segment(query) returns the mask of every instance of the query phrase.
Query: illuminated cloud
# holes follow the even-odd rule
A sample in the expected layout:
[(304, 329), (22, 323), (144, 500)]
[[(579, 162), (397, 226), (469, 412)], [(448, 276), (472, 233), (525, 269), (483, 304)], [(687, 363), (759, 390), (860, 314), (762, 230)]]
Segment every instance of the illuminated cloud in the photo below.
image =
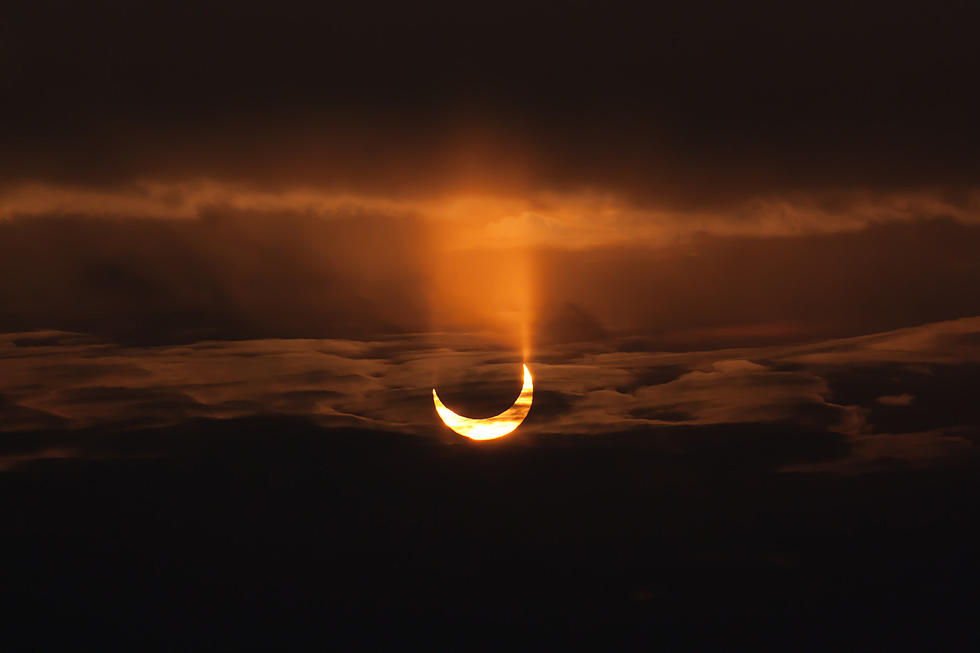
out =
[[(174, 424), (200, 418), (224, 419), (268, 415), (289, 415), (312, 419), (326, 426), (354, 426), (443, 437), (432, 409), (431, 388), (437, 386), (459, 405), (482, 406), (488, 416), (507, 406), (514, 396), (513, 377), (520, 358), (482, 334), (430, 334), (370, 341), (309, 339), (202, 342), (184, 346), (128, 347), (95, 342), (74, 334), (43, 332), (2, 336), (0, 349), (5, 371), (0, 391), (6, 403), (4, 430), (29, 431), (63, 424), (76, 428), (109, 424), (143, 426)], [(520, 432), (556, 438), (573, 433), (597, 435), (631, 429), (655, 429), (667, 427), (778, 423), (806, 431), (828, 431), (846, 435), (854, 446), (854, 456), (841, 463), (841, 469), (861, 469), (886, 458), (937, 460), (972, 449), (971, 438), (980, 437), (980, 415), (971, 396), (928, 395), (919, 377), (924, 374), (975, 374), (980, 355), (962, 357), (963, 343), (980, 335), (980, 317), (873, 335), (808, 344), (680, 353), (660, 352), (584, 352), (560, 343), (541, 350), (539, 361), (532, 361), (538, 388), (532, 412)], [(911, 397), (907, 394), (883, 394), (897, 385), (916, 391), (917, 400), (881, 401), (882, 397)], [(896, 417), (923, 430), (895, 433)], [(897, 368), (871, 368), (867, 365), (901, 365)], [(913, 411), (904, 418), (888, 411)]]
[(125, 218), (195, 219), (215, 213), (320, 217), (327, 220), (365, 215), (381, 215), (396, 219), (412, 218), (425, 221), (434, 230), (450, 238), (450, 246), (458, 248), (488, 248), (540, 247), (579, 250), (620, 245), (664, 246), (702, 233), (723, 236), (795, 236), (857, 230), (877, 222), (908, 222), (932, 217), (953, 218), (965, 223), (980, 223), (980, 190), (966, 189), (954, 194), (933, 189), (876, 192), (857, 190), (770, 193), (764, 190), (755, 195), (718, 204), (683, 206), (654, 199), (635, 199), (611, 189), (582, 188), (558, 191), (544, 187), (515, 190), (488, 185), (483, 188), (448, 188), (422, 193), (325, 190), (312, 186), (259, 185), (216, 179), (165, 181), (148, 179), (121, 185), (105, 186), (58, 185), (36, 181), (0, 189), (0, 220), (41, 216), (79, 216)]

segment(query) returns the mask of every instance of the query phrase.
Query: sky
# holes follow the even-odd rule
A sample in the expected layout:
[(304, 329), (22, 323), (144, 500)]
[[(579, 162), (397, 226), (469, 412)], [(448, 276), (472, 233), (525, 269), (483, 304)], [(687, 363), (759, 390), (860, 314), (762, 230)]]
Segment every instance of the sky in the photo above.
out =
[[(729, 7), (599, 7), (592, 3), (495, 3), (482, 9), (449, 5), (328, 7), (200, 4), (186, 9), (112, 2), (86, 5), (41, 2), (14, 7), (3, 31), (5, 104), (0, 193), (0, 327), (14, 343), (31, 331), (58, 332), (125, 349), (130, 364), (194, 342), (250, 342), (273, 353), (297, 338), (371, 348), (380, 340), (426, 361), (398, 386), (416, 390), (459, 375), (440, 361), (458, 338), (480, 340), (509, 361), (568, 364), (612, 351), (713, 352), (686, 369), (714, 375), (735, 347), (757, 348), (743, 358), (753, 362), (776, 346), (885, 334), (906, 328), (941, 329), (950, 321), (979, 315), (980, 188), (976, 187), (979, 96), (965, 74), (978, 62), (967, 19), (947, 7), (827, 5), (803, 11), (770, 4)], [(66, 376), (63, 388), (53, 379), (19, 379), (63, 393), (76, 381)], [(319, 361), (312, 369), (343, 376), (343, 362)], [(103, 379), (104, 386), (140, 390), (133, 380)], [(15, 387), (3, 394), (9, 405), (22, 406)], [(469, 361), (471, 385), (479, 378), (481, 361)], [(389, 425), (413, 424), (411, 416), (390, 415)], [(579, 393), (570, 414), (593, 401)], [(325, 400), (306, 411), (339, 410)], [(33, 348), (16, 347), (16, 356), (32, 359)], [(813, 388), (829, 402), (834, 388)], [(75, 419), (63, 407), (52, 418)]]
[[(784, 592), (825, 605), (842, 593), (884, 607), (881, 589), (913, 567), (930, 570), (950, 542), (949, 577), (980, 578), (967, 551), (980, 537), (964, 525), (975, 515), (980, 415), (974, 395), (980, 375), (980, 48), (975, 35), (980, 9), (972, 2), (681, 3), (539, 2), (176, 3), (36, 0), (6, 6), (0, 21), (0, 473), (8, 504), (25, 575), (0, 578), (45, 603), (76, 591), (58, 579), (46, 595), (30, 575), (47, 573), (39, 514), (61, 515), (43, 523), (112, 568), (109, 585), (153, 566), (126, 537), (146, 540), (164, 570), (209, 568), (189, 543), (201, 527), (221, 561), (214, 584), (241, 582), (236, 566), (253, 564), (225, 541), (255, 539), (258, 551), (280, 560), (293, 553), (268, 533), (292, 533), (308, 544), (293, 570), (325, 583), (334, 568), (314, 557), (315, 545), (355, 564), (341, 573), (346, 594), (390, 617), (402, 589), (368, 590), (359, 572), (384, 587), (436, 576), (431, 605), (469, 576), (499, 588), (466, 595), (481, 605), (516, 600), (503, 578), (560, 603), (580, 595), (587, 614), (694, 617), (701, 594), (717, 599), (711, 619), (733, 615), (726, 575), (750, 586), (758, 569), (766, 597)], [(533, 404), (518, 431), (481, 449), (444, 427), (432, 408), (432, 389), (455, 412), (482, 419), (507, 409), (521, 390), (523, 362), (534, 376)], [(330, 506), (333, 532), (303, 530), (318, 503)], [(945, 580), (925, 573), (909, 584), (934, 597)], [(61, 497), (103, 510), (77, 523)], [(962, 592), (941, 607), (945, 616), (966, 605), (967, 581), (948, 581)], [(848, 548), (851, 534), (866, 551), (895, 547), (881, 561)], [(839, 580), (877, 569), (864, 592)], [(539, 586), (519, 581), (543, 567), (557, 574)], [(263, 562), (254, 573), (279, 588), (274, 565)], [(166, 551), (186, 544), (190, 562), (170, 561)], [(608, 582), (623, 590), (603, 613)], [(146, 496), (152, 515), (127, 504)], [(158, 596), (185, 596), (172, 585)]]

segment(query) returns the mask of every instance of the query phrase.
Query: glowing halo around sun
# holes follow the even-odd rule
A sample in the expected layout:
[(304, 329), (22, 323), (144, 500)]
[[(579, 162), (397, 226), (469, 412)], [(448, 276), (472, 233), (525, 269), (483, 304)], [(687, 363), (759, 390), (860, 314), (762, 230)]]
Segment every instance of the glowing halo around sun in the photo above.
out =
[(476, 440), (487, 440), (499, 438), (513, 432), (525, 419), (532, 405), (533, 385), (532, 377), (528, 367), (524, 363), (523, 368), (523, 386), (519, 396), (512, 406), (506, 410), (494, 416), (483, 419), (472, 419), (458, 414), (452, 411), (443, 404), (434, 387), (432, 393), (436, 411), (446, 426), (458, 434)]

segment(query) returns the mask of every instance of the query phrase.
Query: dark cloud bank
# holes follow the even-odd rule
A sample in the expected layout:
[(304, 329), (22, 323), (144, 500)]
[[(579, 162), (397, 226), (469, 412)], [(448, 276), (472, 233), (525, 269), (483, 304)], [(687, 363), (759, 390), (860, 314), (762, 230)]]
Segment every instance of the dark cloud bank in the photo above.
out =
[(840, 445), (820, 433), (763, 425), (689, 428), (678, 432), (615, 434), (586, 444), (578, 437), (503, 442), (487, 448), (448, 446), (407, 434), (315, 427), (304, 421), (265, 418), (184, 424), (181, 428), (85, 433), (87, 458), (62, 458), (54, 448), (42, 459), (0, 474), (5, 528), (3, 582), (5, 640), (11, 648), (74, 646), (91, 640), (109, 646), (169, 649), (207, 635), (230, 647), (305, 648), (312, 643), (352, 647), (419, 645), (452, 648), (602, 646), (629, 650), (657, 645), (689, 648), (731, 645), (777, 649), (794, 640), (800, 650), (822, 650), (845, 639), (859, 646), (970, 648), (978, 545), (975, 467), (885, 472), (862, 476), (772, 474), (772, 464), (839, 455)]
[(980, 57), (972, 31), (978, 16), (973, 3), (828, 3), (805, 7), (766, 2), (731, 5), (653, 5), (537, 2), (328, 5), (206, 2), (182, 8), (154, 3), (74, 2), (15, 2), (2, 28), (3, 129), (1, 165), (6, 177), (111, 184), (135, 178), (203, 175), (277, 183), (315, 183), (416, 192), (420, 187), (441, 185), (459, 172), (458, 148), (475, 149), (471, 161), (486, 171), (523, 167), (523, 184), (560, 188), (588, 186), (617, 189), (636, 197), (670, 197), (681, 203), (710, 202), (768, 190), (834, 188), (974, 187), (978, 168), (980, 95), (971, 81)]

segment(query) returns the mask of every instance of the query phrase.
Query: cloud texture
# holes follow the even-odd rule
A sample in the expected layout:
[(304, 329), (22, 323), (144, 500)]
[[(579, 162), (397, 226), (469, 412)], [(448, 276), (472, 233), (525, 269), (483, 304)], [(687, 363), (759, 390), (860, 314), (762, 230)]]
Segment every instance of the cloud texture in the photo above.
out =
[[(535, 403), (521, 433), (561, 438), (571, 434), (602, 435), (626, 430), (734, 424), (785, 424), (797, 429), (835, 432), (851, 438), (856, 459), (869, 463), (889, 458), (919, 462), (973, 454), (980, 420), (970, 392), (980, 371), (980, 319), (972, 318), (868, 336), (808, 344), (678, 353), (557, 345), (540, 350), (531, 365), (535, 378)], [(520, 386), (519, 359), (484, 336), (441, 334), (396, 337), (372, 341), (305, 339), (201, 342), (182, 346), (126, 347), (59, 332), (4, 335), (1, 353), (3, 360), (3, 431), (22, 431), (64, 426), (75, 428), (95, 426), (140, 427), (177, 424), (201, 418), (221, 419), (278, 415), (302, 416), (328, 426), (356, 426), (454, 439), (439, 426), (431, 405), (431, 388), (436, 385), (449, 406), (477, 417), (496, 413), (511, 402)], [(880, 401), (880, 397), (903, 389), (915, 393), (915, 401)], [(949, 390), (922, 391), (924, 377)]]

